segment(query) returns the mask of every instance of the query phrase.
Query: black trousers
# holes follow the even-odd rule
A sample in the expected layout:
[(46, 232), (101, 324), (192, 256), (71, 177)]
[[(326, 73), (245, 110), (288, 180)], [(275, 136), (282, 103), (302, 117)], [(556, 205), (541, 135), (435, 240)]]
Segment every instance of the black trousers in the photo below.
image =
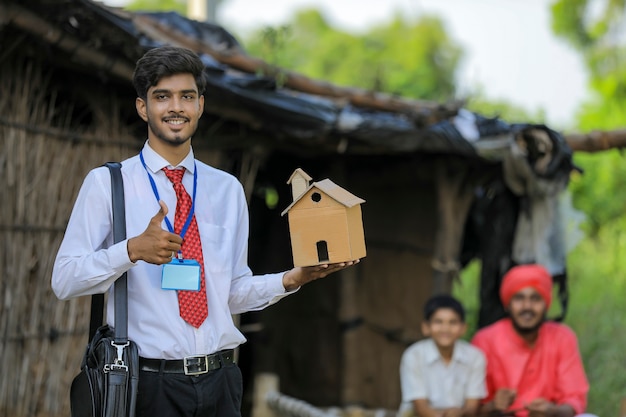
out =
[(242, 376), (239, 367), (235, 364), (230, 364), (219, 369), (199, 376), (188, 376), (181, 374), (141, 371), (139, 379), (136, 417), (241, 417), (242, 388)]

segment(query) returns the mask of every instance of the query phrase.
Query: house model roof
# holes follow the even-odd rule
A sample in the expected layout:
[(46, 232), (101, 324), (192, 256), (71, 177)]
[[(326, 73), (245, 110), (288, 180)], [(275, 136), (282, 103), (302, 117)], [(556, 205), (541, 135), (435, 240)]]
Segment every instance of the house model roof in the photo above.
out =
[(281, 214), (281, 216), (285, 215), (307, 192), (313, 188), (319, 189), (339, 203), (349, 208), (366, 201), (354, 195), (336, 184), (329, 179), (324, 179), (322, 181), (311, 183), (308, 188), (285, 209)]
[(300, 176), (303, 178), (307, 181), (313, 180), (312, 179), (312, 177), (311, 177), (303, 170), (301, 168), (297, 168), (292, 174), (289, 179), (288, 178), (287, 184), (291, 184), (295, 177)]

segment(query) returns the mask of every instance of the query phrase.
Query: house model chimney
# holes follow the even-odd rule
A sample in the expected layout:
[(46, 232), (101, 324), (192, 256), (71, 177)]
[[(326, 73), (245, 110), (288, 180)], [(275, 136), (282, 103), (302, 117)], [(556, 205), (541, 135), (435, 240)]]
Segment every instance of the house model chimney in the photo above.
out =
[(293, 202), (304, 193), (308, 188), (309, 184), (312, 179), (306, 172), (299, 168), (297, 168), (292, 174), (288, 180), (287, 184), (291, 185), (292, 191), (292, 196)]

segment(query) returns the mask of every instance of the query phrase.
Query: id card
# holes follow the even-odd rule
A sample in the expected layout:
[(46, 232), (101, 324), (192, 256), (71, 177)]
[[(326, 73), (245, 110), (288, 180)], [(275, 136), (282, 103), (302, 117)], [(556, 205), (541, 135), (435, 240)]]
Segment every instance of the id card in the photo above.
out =
[(197, 261), (190, 259), (179, 259), (175, 258), (169, 263), (163, 264), (162, 271), (162, 289), (171, 290), (182, 290), (199, 291), (200, 289), (201, 277), (201, 270), (200, 265)]

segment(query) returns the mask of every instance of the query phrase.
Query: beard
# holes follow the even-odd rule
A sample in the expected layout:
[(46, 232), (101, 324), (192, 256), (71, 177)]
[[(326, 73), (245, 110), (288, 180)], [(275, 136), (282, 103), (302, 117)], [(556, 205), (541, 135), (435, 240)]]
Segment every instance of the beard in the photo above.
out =
[(191, 135), (185, 137), (178, 134), (172, 137), (168, 137), (166, 133), (155, 123), (153, 119), (149, 118), (148, 121), (148, 125), (150, 129), (157, 138), (162, 141), (171, 145), (176, 146), (180, 146), (187, 142), (187, 141), (191, 139)]
[[(514, 317), (511, 316), (511, 320), (514, 328), (520, 335), (529, 335), (537, 332), (541, 326), (546, 320), (546, 313), (544, 312), (540, 320), (534, 325), (530, 327), (521, 327), (517, 322)], [(519, 314), (525, 313), (524, 311)]]

